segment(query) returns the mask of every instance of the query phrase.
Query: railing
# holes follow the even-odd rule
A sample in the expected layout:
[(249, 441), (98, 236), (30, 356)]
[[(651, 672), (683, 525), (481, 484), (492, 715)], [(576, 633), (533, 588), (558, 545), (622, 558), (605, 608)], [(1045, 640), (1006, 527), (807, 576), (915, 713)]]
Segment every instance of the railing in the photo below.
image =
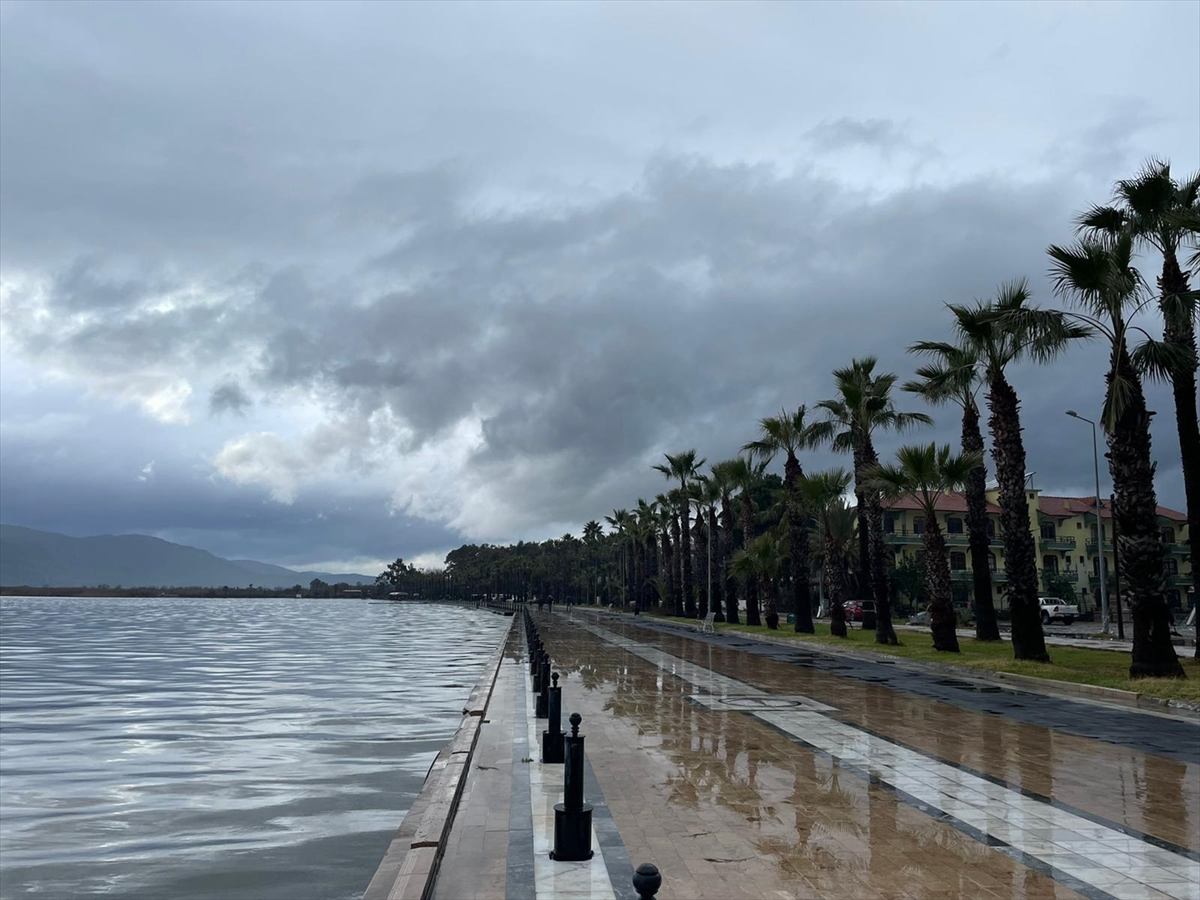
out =
[[(1088, 539), (1086, 546), (1087, 552), (1093, 554), (1097, 552), (1097, 547), (1098, 541), (1094, 539)], [(1106, 539), (1104, 542), (1103, 548), (1105, 552), (1112, 552), (1113, 547), (1111, 540)]]
[(1188, 545), (1180, 542), (1164, 542), (1163, 547), (1165, 554), (1186, 554), (1190, 551)]
[[(971, 581), (973, 578), (973, 569), (951, 569), (950, 574), (952, 581)], [(1007, 573), (1002, 569), (994, 569), (989, 571), (990, 578), (993, 583), (1002, 583), (1007, 581)]]
[(1041, 537), (1040, 541), (1042, 548), (1048, 550), (1073, 551), (1076, 547), (1076, 539), (1072, 537), (1059, 536), (1052, 538)]
[[(911, 530), (906, 527), (895, 528), (891, 531), (885, 531), (884, 538), (885, 543), (903, 544), (914, 543), (922, 543), (924, 536), (924, 532)], [(943, 529), (942, 534), (947, 544), (954, 546), (966, 546), (969, 542), (968, 535), (964, 533), (948, 533)]]

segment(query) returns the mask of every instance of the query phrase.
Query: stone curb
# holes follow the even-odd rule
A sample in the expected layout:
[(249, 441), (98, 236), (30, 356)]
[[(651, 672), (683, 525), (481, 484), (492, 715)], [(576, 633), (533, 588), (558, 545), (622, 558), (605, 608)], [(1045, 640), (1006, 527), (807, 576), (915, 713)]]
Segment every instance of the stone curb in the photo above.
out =
[[(721, 629), (726, 633), (756, 641), (805, 650), (830, 656), (849, 658), (868, 662), (883, 659), (902, 667), (938, 674), (946, 674), (987, 685), (1070, 699), (1083, 699), (1143, 710), (1189, 722), (1200, 722), (1200, 706), (1182, 701), (1144, 695), (1133, 691), (1047, 679), (1009, 673), (993, 673), (946, 663), (920, 661), (881, 652), (862, 652), (792, 639)], [(669, 619), (648, 616), (648, 620), (676, 627), (686, 636), (692, 636), (693, 630), (684, 625), (677, 625)], [(626, 620), (632, 617), (616, 615), (619, 619)]]
[(431, 896), (434, 882), (478, 739), (480, 727), (492, 694), (507, 643), (511, 635), (514, 615), (462, 710), (463, 718), (454, 736), (439, 752), (413, 805), (395, 833), (383, 858), (363, 895), (363, 900), (426, 900)]

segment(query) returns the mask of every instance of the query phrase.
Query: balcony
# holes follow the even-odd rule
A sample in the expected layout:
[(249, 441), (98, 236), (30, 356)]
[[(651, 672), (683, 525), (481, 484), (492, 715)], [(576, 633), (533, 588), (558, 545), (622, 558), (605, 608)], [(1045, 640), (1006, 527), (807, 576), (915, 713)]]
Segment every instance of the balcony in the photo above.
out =
[[(969, 569), (952, 569), (950, 572), (951, 580), (955, 582), (971, 582), (973, 579), (973, 570)], [(1007, 573), (1002, 569), (990, 570), (990, 578), (992, 583), (1005, 583), (1007, 580)]]
[[(1097, 551), (1098, 542), (1093, 539), (1089, 539), (1086, 544), (1086, 549), (1088, 554), (1095, 554)], [(1111, 540), (1105, 539), (1103, 547), (1105, 553), (1111, 553), (1113, 550), (1113, 546)]]
[[(919, 544), (923, 542), (924, 533), (904, 528), (896, 528), (891, 531), (885, 531), (883, 537), (886, 544)], [(967, 534), (950, 534), (943, 531), (943, 538), (948, 546), (967, 546), (969, 542)]]
[(1183, 573), (1177, 573), (1172, 575), (1168, 575), (1166, 579), (1168, 586), (1176, 588), (1187, 588), (1192, 586), (1193, 580), (1191, 574)]
[(1189, 552), (1189, 548), (1187, 544), (1176, 542), (1164, 542), (1163, 549), (1165, 554), (1176, 555), (1185, 555)]
[(1077, 545), (1074, 537), (1058, 536), (1054, 538), (1040, 538), (1040, 543), (1043, 550), (1071, 552), (1075, 550)]

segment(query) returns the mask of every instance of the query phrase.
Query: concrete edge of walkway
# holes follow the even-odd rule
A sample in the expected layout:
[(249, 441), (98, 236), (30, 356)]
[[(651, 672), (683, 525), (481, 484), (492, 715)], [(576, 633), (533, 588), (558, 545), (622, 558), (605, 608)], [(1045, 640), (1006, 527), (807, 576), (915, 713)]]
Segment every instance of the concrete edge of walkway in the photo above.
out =
[(462, 710), (463, 718), (454, 735), (438, 754), (417, 797), (395, 833), (384, 856), (363, 895), (363, 900), (424, 900), (431, 895), (434, 882), (478, 739), (481, 725), (491, 698), (505, 649), (517, 617), (513, 616)]
[[(933, 674), (950, 675), (969, 681), (1055, 697), (1119, 706), (1192, 723), (1200, 723), (1200, 706), (1181, 701), (1148, 696), (1133, 691), (1047, 679), (1009, 673), (994, 673), (946, 663), (920, 661), (881, 652), (864, 652), (818, 643), (746, 632), (721, 630), (751, 640), (805, 650), (826, 655), (870, 662), (882, 659), (901, 667)], [(695, 629), (664, 617), (649, 617), (648, 620), (679, 629), (683, 634), (691, 634)], [(603, 615), (628, 621), (634, 617), (624, 614), (595, 611), (596, 615)]]

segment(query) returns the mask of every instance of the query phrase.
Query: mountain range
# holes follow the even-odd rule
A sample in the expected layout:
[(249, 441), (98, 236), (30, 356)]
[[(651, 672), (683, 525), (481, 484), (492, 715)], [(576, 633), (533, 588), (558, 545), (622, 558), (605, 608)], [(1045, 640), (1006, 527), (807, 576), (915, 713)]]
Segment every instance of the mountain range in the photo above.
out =
[(372, 584), (376, 576), (294, 570), (253, 560), (223, 558), (198, 548), (174, 543), (150, 536), (137, 534), (76, 537), (0, 523), (0, 586), (77, 587), (104, 585), (130, 587), (245, 587), (251, 584), (267, 588), (288, 587), (299, 583), (306, 587), (314, 578), (329, 583)]

